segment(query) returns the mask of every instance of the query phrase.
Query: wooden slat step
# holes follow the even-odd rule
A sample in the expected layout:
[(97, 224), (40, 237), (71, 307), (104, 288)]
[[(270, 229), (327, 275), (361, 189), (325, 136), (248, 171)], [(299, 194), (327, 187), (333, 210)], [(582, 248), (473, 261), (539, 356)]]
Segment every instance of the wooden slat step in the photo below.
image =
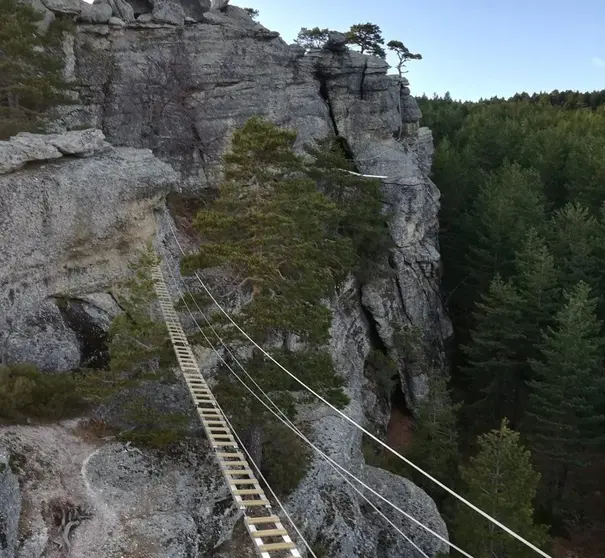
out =
[(281, 550), (287, 550), (296, 548), (295, 543), (289, 542), (281, 542), (283, 543), (263, 544), (256, 549), (261, 552), (265, 552)]
[(284, 529), (267, 529), (265, 530), (261, 530), (255, 531), (251, 533), (254, 538), (261, 538), (266, 537), (281, 536), (288, 535), (288, 532)]
[(237, 452), (217, 452), (216, 455), (221, 458), (229, 457), (238, 458), (242, 458), (245, 456), (241, 453)]
[(208, 421), (204, 420), (202, 422), (204, 426), (208, 426), (209, 427), (213, 425), (225, 425), (226, 427), (226, 422), (222, 420), (212, 420)]
[(264, 493), (265, 492), (261, 489), (237, 489), (233, 490), (233, 495), (260, 495)]
[[(224, 466), (228, 465), (231, 466), (241, 466), (249, 464), (245, 461), (232, 461), (224, 462), (224, 461), (220, 463)], [(240, 472), (236, 470), (235, 472)], [(225, 467), (226, 469), (228, 468), (226, 467)], [(246, 469), (249, 470), (251, 469)]]
[(230, 434), (224, 434), (214, 433), (210, 432), (209, 436), (214, 442), (214, 440), (218, 441), (229, 440), (233, 441), (234, 440), (233, 436), (229, 433)]
[(237, 502), (239, 506), (250, 507), (264, 506), (271, 507), (271, 505), (269, 501), (265, 500), (242, 500), (241, 502)]
[(257, 517), (245, 517), (246, 524), (253, 525), (275, 523), (281, 522), (280, 517), (273, 515), (269, 516)]
[(215, 447), (225, 447), (229, 446), (233, 447), (237, 447), (237, 444), (233, 441), (226, 441), (224, 442), (220, 441), (214, 442), (213, 440), (212, 445)]
[(246, 485), (257, 485), (258, 483), (259, 482), (255, 479), (232, 479), (228, 482), (231, 486)]

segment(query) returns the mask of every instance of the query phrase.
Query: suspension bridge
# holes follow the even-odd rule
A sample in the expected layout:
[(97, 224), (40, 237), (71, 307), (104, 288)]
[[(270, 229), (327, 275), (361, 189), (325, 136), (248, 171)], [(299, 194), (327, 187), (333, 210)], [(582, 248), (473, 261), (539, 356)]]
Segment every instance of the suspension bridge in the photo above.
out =
[[(245, 525), (255, 549), (262, 558), (300, 557), (305, 550), (312, 558), (317, 558), (311, 546), (265, 478), (212, 393), (201, 372), (175, 309), (162, 266), (152, 268), (152, 278), (162, 313), (180, 369), (207, 437), (235, 504), (243, 513)], [(322, 451), (285, 415), (274, 401), (261, 388), (216, 330), (183, 281), (185, 291), (210, 330), (241, 371), (241, 375), (227, 362), (198, 322), (170, 265), (165, 265), (173, 286), (181, 298), (190, 317), (211, 349), (215, 351), (218, 358), (251, 395), (331, 466), (334, 472), (346, 483), (423, 558), (432, 558), (405, 533), (363, 492), (361, 488), (466, 558), (476, 558), (391, 502)], [(551, 558), (548, 554), (461, 496), (387, 445), (326, 400), (279, 363), (244, 331), (221, 306), (199, 275), (195, 273), (195, 277), (216, 307), (235, 328), (267, 358), (314, 396), (377, 443), (493, 524), (542, 557)], [(291, 527), (292, 533), (287, 529), (264, 490), (264, 485)], [(173, 227), (169, 227), (182, 255), (186, 255)], [(292, 539), (293, 532), (298, 536), (301, 546)], [(257, 389), (252, 389), (242, 376)]]

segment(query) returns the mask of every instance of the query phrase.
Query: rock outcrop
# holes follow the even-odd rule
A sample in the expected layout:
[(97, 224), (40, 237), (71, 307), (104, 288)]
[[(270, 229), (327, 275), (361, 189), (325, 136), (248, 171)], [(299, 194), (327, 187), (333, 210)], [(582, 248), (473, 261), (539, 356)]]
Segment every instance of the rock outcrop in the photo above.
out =
[(16, 476), (13, 472), (10, 465), (10, 453), (4, 448), (0, 447), (0, 558), (13, 558), (17, 547), (19, 522), (21, 511), (21, 494), (18, 480)]
[[(156, 242), (170, 257), (178, 253), (167, 225), (174, 226), (163, 200), (171, 187), (190, 197), (202, 197), (219, 185), (222, 158), (234, 130), (255, 114), (298, 131), (297, 147), (332, 133), (344, 138), (360, 172), (382, 176), (385, 201), (392, 214), (389, 225), (395, 247), (387, 261), (377, 262), (373, 279), (362, 287), (352, 278), (329, 304), (333, 314), (330, 349), (337, 370), (345, 379), (351, 402), (345, 412), (352, 418), (381, 432), (387, 427), (389, 404), (363, 372), (371, 349), (386, 351), (398, 362), (402, 389), (412, 412), (427, 393), (429, 374), (444, 372), (444, 340), (452, 333), (439, 298), (438, 192), (428, 177), (432, 154), (431, 131), (419, 127), (419, 109), (405, 82), (388, 75), (385, 61), (341, 49), (341, 38), (333, 36), (333, 48), (309, 51), (284, 43), (277, 34), (252, 21), (245, 11), (230, 5), (211, 8), (208, 1), (129, 0), (126, 12), (120, 7), (125, 0), (100, 1), (112, 9), (106, 25), (107, 8), (97, 19), (81, 11), (82, 22), (73, 41), (66, 41), (67, 78), (76, 82), (80, 103), (65, 108), (53, 134), (44, 139), (26, 134), (0, 146), (0, 187), (9, 194), (0, 199), (0, 362), (31, 360), (46, 370), (66, 370), (83, 362), (88, 334), (94, 327), (106, 328), (114, 311), (108, 288), (120, 278), (133, 253), (155, 234), (152, 209), (161, 208)], [(414, 558), (418, 553), (391, 532), (321, 460), (314, 460), (310, 471), (287, 503), (311, 540), (328, 549), (330, 557)], [(194, 492), (205, 512), (194, 514), (187, 497), (165, 510), (154, 498), (142, 520), (97, 524), (97, 528), (131, 530), (142, 544), (164, 529), (158, 547), (138, 549), (144, 556), (243, 556), (232, 506), (213, 480), (204, 479)], [(300, 411), (313, 439), (324, 451), (445, 537), (448, 532), (431, 498), (407, 480), (364, 464), (361, 433), (327, 410), (311, 406)], [(111, 457), (115, 448), (105, 448), (98, 453), (126, 476), (122, 478), (96, 458), (90, 458), (81, 473), (104, 500), (101, 510), (132, 510), (133, 502), (123, 506), (132, 468)], [(393, 519), (430, 557), (446, 548), (403, 518)], [(93, 148), (66, 153), (67, 131), (84, 125), (103, 132), (86, 132)], [(394, 334), (403, 326), (419, 332), (417, 343), (421, 358), (411, 359)], [(72, 557), (103, 558), (101, 542), (72, 551)], [(117, 535), (112, 552), (135, 552)], [(217, 362), (200, 351), (203, 366), (211, 373)], [(139, 486), (137, 464), (131, 486)], [(188, 478), (180, 486), (191, 487), (195, 482)], [(220, 545), (231, 536), (230, 548)]]
[(154, 233), (153, 212), (176, 182), (177, 176), (169, 166), (156, 159), (150, 151), (127, 148), (111, 149), (98, 129), (49, 135), (20, 134), (7, 142), (0, 142), (0, 262), (0, 363), (30, 361), (47, 371), (72, 369), (80, 365), (81, 341), (57, 303), (107, 289), (127, 272), (126, 265)]

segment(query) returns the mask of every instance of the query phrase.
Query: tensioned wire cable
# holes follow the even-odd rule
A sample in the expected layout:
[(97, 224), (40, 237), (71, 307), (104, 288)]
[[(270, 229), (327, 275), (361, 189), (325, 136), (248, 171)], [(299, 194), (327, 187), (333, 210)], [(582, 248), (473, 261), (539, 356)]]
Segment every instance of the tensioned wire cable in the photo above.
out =
[[(219, 410), (222, 414), (226, 422), (238, 443), (245, 453), (248, 459), (257, 473), (259, 478), (262, 480), (292, 526), (302, 541), (313, 558), (318, 558), (287, 511), (285, 507), (271, 486), (262, 473), (259, 466), (255, 462), (250, 453), (242, 441), (237, 432), (231, 423), (227, 415), (223, 410), (216, 399), (214, 402)], [(169, 266), (166, 266), (171, 276), (172, 276), (175, 288), (180, 295), (181, 293), (175, 276), (172, 272)], [(220, 358), (222, 356), (214, 349), (213, 349)], [(190, 315), (195, 320), (188, 307), (187, 306)], [(212, 346), (208, 340), (208, 342), (212, 349)]]
[[(397, 531), (417, 550), (425, 557), (430, 558), (404, 533), (372, 502), (339, 471), (342, 471), (380, 499), (411, 521), (466, 557), (467, 558), (475, 558), (385, 498), (323, 452), (306, 437), (279, 408), (269, 395), (264, 391), (247, 371), (226, 344), (212, 325), (183, 280), (183, 283), (188, 293), (209, 326), (227, 351), (249, 379), (277, 411), (277, 413), (268, 406), (239, 376), (216, 349), (203, 330), (194, 316), (184, 297), (183, 302), (190, 316), (206, 341), (222, 362), (234, 376), (258, 401), (324, 459), (328, 462), (335, 471), (350, 486), (382, 517)], [(169, 267), (170, 272), (176, 284), (176, 278)]]
[[(283, 366), (270, 354), (250, 337), (231, 317), (223, 308), (212, 294), (197, 272), (193, 273), (210, 298), (220, 311), (238, 331), (256, 347), (267, 358), (308, 391), (338, 414), (396, 457), (417, 471), (458, 500), (513, 537), (538, 554), (546, 558), (552, 557), (493, 517), (451, 489), (395, 450), (345, 414)], [(167, 223), (182, 254), (186, 255), (170, 222)]]

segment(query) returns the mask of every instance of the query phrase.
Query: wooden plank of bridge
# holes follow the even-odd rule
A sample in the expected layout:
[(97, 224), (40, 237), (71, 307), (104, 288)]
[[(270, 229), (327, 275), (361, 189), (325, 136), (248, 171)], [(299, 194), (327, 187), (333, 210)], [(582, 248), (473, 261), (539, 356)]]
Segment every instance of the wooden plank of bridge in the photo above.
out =
[[(173, 305), (171, 296), (160, 267), (156, 266), (152, 270), (152, 277), (162, 312), (181, 372), (185, 380), (202, 425), (236, 504), (244, 513), (245, 525), (259, 555), (263, 558), (276, 558), (286, 556), (300, 558), (301, 554), (291, 539), (278, 516), (271, 514), (271, 505), (254, 474), (245, 456), (241, 451), (229, 426), (198, 366), (196, 358), (189, 344)], [(249, 515), (254, 510), (269, 515)], [(257, 525), (262, 525), (263, 529), (258, 529)]]

